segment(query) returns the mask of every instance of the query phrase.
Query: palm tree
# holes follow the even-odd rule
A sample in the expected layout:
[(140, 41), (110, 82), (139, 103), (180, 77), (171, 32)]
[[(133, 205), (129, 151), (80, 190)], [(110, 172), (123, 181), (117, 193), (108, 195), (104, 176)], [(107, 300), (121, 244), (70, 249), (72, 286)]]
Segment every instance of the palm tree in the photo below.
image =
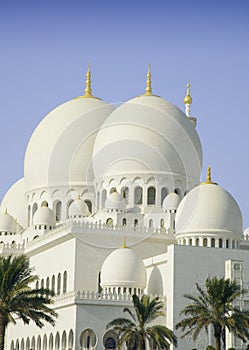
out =
[(107, 329), (112, 328), (119, 336), (119, 340), (118, 349), (121, 349), (122, 345), (126, 344), (128, 350), (132, 350), (136, 349), (141, 350), (145, 350), (147, 341), (156, 345), (159, 350), (164, 349), (169, 349), (171, 342), (177, 347), (177, 340), (173, 332), (163, 325), (150, 325), (150, 323), (159, 317), (164, 316), (164, 312), (162, 311), (163, 303), (157, 297), (150, 300), (150, 296), (144, 295), (140, 298), (135, 294), (132, 296), (135, 313), (128, 308), (123, 309), (124, 312), (129, 314), (130, 318), (119, 318), (115, 319), (107, 325)]
[(44, 324), (45, 321), (53, 325), (55, 324), (55, 318), (57, 315), (49, 306), (52, 302), (51, 297), (55, 294), (48, 289), (43, 288), (37, 289), (31, 289), (30, 284), (38, 280), (38, 276), (32, 274), (32, 270), (29, 266), (29, 261), (27, 257), (23, 255), (15, 257), (9, 256), (5, 258), (0, 256), (0, 350), (4, 350), (5, 331), (9, 323), (15, 323), (17, 319), (21, 319), (25, 324), (29, 324), (30, 320), (34, 321), (37, 326), (41, 328)]
[(212, 279), (208, 277), (205, 282), (205, 288), (201, 288), (199, 284), (196, 282), (197, 293), (195, 296), (187, 294), (183, 296), (187, 298), (192, 302), (181, 311), (180, 315), (183, 314), (188, 317), (183, 319), (176, 325), (176, 329), (181, 328), (183, 331), (188, 330), (181, 336), (191, 335), (195, 341), (203, 328), (207, 332), (210, 325), (213, 327), (215, 340), (216, 340), (216, 350), (220, 350), (221, 346), (221, 339), (222, 339), (225, 347), (225, 328), (243, 341), (247, 341), (249, 334), (249, 312), (241, 310), (234, 305), (234, 301), (238, 298), (241, 298), (245, 291), (235, 282), (228, 279), (214, 277)]

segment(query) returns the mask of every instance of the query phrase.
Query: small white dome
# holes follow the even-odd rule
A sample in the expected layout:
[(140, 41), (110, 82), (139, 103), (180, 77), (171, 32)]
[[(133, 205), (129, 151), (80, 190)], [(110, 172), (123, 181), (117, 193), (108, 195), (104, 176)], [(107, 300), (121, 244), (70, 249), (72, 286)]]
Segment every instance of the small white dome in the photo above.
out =
[(202, 184), (191, 190), (182, 200), (178, 207), (176, 215), (176, 234), (191, 233), (220, 232), (235, 233), (242, 234), (242, 217), (240, 209), (233, 197), (225, 190), (216, 184)]
[(178, 194), (176, 193), (171, 193), (167, 195), (163, 201), (163, 209), (164, 211), (171, 210), (176, 210), (180, 202), (180, 198)]
[(36, 212), (33, 217), (33, 225), (45, 225), (54, 227), (56, 224), (56, 216), (54, 212), (49, 208), (46, 206), (41, 206)]
[(107, 198), (105, 204), (105, 209), (108, 211), (116, 211), (120, 212), (124, 211), (126, 207), (126, 203), (124, 199), (121, 195), (121, 194), (115, 191), (114, 190)]
[(85, 217), (90, 215), (90, 213), (87, 205), (82, 199), (78, 198), (77, 198), (70, 204), (69, 209), (69, 214), (68, 214), (70, 218), (77, 217)]
[(8, 212), (9, 211), (15, 219), (16, 217), (18, 221), (23, 227), (26, 227), (27, 221), (27, 202), (25, 196), (25, 183), (24, 178), (21, 178), (11, 186), (5, 195), (2, 201), (1, 206), (3, 209), (8, 208)]
[(12, 216), (8, 213), (7, 214), (7, 210), (6, 209), (5, 213), (0, 214), (0, 232), (15, 233), (16, 233), (17, 229), (17, 226), (16, 222)]
[(101, 273), (101, 286), (105, 288), (110, 287), (118, 287), (139, 288), (144, 289), (146, 286), (146, 272), (145, 267), (143, 262), (136, 254), (133, 250), (127, 247), (123, 247), (115, 250), (107, 257), (102, 266)]

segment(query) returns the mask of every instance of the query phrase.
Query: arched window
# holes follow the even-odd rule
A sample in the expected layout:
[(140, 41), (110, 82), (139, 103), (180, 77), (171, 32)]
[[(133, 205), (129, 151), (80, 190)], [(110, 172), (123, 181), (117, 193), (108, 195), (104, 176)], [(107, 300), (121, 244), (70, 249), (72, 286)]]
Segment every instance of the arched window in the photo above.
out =
[(62, 350), (66, 350), (67, 344), (66, 332), (64, 331), (63, 330), (61, 344)]
[(57, 279), (57, 294), (58, 296), (61, 292), (61, 275), (59, 272)]
[(194, 245), (199, 246), (199, 238), (196, 238), (195, 242), (196, 244)]
[(32, 206), (28, 205), (28, 213), (27, 226), (30, 226), (31, 224), (31, 207)]
[(80, 343), (81, 349), (91, 349), (95, 348), (97, 343), (97, 339), (96, 335), (93, 331), (93, 330), (90, 329), (86, 329), (81, 333), (80, 338)]
[(164, 228), (164, 219), (161, 219), (160, 222), (160, 227), (163, 228)]
[(59, 350), (60, 348), (60, 337), (59, 332), (57, 332), (55, 338), (55, 350)]
[(135, 229), (138, 225), (138, 219), (135, 219), (134, 222), (134, 227)]
[(38, 207), (37, 203), (34, 203), (32, 209), (32, 219), (34, 215), (38, 208)]
[(155, 188), (151, 186), (151, 187), (148, 188), (147, 193), (147, 204), (150, 205), (155, 205), (156, 190)]
[(37, 339), (37, 350), (41, 350), (41, 336), (39, 335)]
[(87, 206), (90, 213), (92, 213), (92, 202), (90, 200), (86, 200), (83, 202), (85, 202)]
[(113, 227), (113, 219), (112, 218), (108, 218), (106, 221), (106, 225), (109, 227)]
[(30, 341), (29, 336), (26, 341), (26, 350), (30, 350)]
[(68, 340), (68, 350), (72, 350), (73, 348), (74, 339), (73, 330), (71, 329), (69, 333)]
[(139, 186), (135, 188), (134, 199), (135, 205), (141, 205), (143, 202), (143, 191), (142, 187)]
[(211, 240), (211, 247), (215, 247), (215, 239), (213, 237)]
[(47, 277), (46, 282), (46, 288), (49, 289), (50, 283), (49, 284), (50, 280), (49, 282), (49, 277)]
[(47, 350), (47, 338), (46, 333), (43, 338), (43, 350)]
[(153, 228), (153, 220), (151, 218), (149, 221), (149, 228)]
[(104, 208), (105, 206), (106, 199), (107, 195), (107, 193), (106, 189), (104, 189), (102, 190), (101, 203), (101, 208)]
[(98, 293), (100, 294), (102, 292), (101, 281), (101, 271), (99, 271), (98, 276)]
[(226, 243), (226, 247), (228, 250), (229, 246), (229, 240), (227, 238)]
[(189, 240), (189, 245), (192, 246), (192, 239)]
[(127, 220), (128, 219), (124, 218), (122, 220), (122, 226), (126, 226), (127, 224)]
[(219, 248), (222, 248), (223, 247), (223, 243), (222, 239), (219, 239)]
[(54, 293), (55, 293), (55, 277), (53, 274), (52, 279), (52, 283), (51, 288)]
[(19, 350), (20, 348), (19, 344), (19, 340), (17, 338), (16, 343), (16, 350)]
[(180, 188), (176, 188), (174, 191), (174, 193), (178, 194), (180, 196), (181, 195), (181, 191)]
[(100, 203), (100, 193), (98, 190), (97, 195), (97, 206), (99, 209)]
[(232, 240), (232, 249), (235, 249), (235, 242), (236, 241)]
[(127, 187), (123, 187), (121, 191), (122, 196), (124, 199), (126, 203), (127, 204), (129, 200), (129, 188)]
[(61, 201), (58, 201), (56, 205), (55, 212), (56, 210), (56, 220), (57, 222), (61, 221), (61, 217), (62, 205)]
[(64, 271), (63, 278), (63, 293), (66, 293), (67, 291), (67, 271)]
[[(49, 350), (53, 350), (53, 334), (51, 333), (49, 337)], [(33, 347), (32, 349), (34, 349)]]
[(44, 289), (44, 279), (42, 279), (41, 282), (41, 288)]
[[(34, 350), (35, 348), (35, 338), (33, 335), (31, 343), (31, 349)], [(16, 348), (16, 350), (17, 350), (17, 349)], [(51, 348), (51, 350), (52, 350), (52, 349)]]
[(14, 350), (14, 341), (12, 339), (11, 343), (10, 350)]
[(164, 200), (168, 193), (168, 191), (166, 187), (163, 187), (161, 190), (161, 207), (162, 205)]
[(203, 241), (203, 246), (206, 247), (207, 247), (207, 238), (204, 238)]

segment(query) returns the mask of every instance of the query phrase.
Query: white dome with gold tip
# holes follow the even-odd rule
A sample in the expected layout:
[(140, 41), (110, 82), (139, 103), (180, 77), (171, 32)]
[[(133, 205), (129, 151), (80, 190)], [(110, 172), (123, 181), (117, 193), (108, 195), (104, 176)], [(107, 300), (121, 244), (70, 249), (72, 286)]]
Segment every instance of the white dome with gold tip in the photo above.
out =
[(12, 185), (7, 192), (4, 197), (2, 201), (1, 206), (4, 210), (4, 208), (8, 208), (8, 211), (12, 214), (15, 219), (16, 217), (19, 223), (20, 223), (22, 227), (26, 227), (27, 221), (27, 201), (25, 197), (25, 183), (24, 178), (21, 178)]
[(146, 89), (145, 95), (134, 98), (116, 108), (106, 120), (97, 135), (94, 147), (93, 158), (93, 166), (96, 179), (133, 174), (173, 174), (183, 178), (191, 179), (191, 183), (198, 184), (202, 166), (202, 150), (200, 141), (198, 135), (194, 126), (182, 111), (173, 104), (162, 98), (154, 95)]
[(0, 214), (0, 232), (4, 232), (11, 233), (13, 234), (17, 232), (17, 224), (13, 217), (8, 213), (7, 208), (4, 213)]
[(183, 199), (179, 205), (176, 215), (176, 235), (187, 233), (205, 233), (210, 232), (225, 233), (242, 234), (242, 217), (240, 209), (236, 201), (227, 191), (211, 181), (210, 172), (209, 168), (209, 175), (206, 181), (189, 192)]
[(87, 180), (92, 181), (93, 177), (91, 168), (92, 150), (96, 134), (106, 117), (113, 111), (113, 107), (100, 99), (91, 96), (90, 79), (88, 75), (85, 95), (64, 103), (53, 110), (42, 120), (33, 133), (26, 150), (24, 166), (24, 173), (27, 191), (43, 187), (85, 183)]
[(113, 193), (109, 194), (106, 200), (105, 205), (105, 209), (108, 211), (117, 211), (122, 212), (125, 210), (126, 204), (125, 200), (124, 199), (121, 195), (120, 193), (119, 193), (115, 190)]
[(146, 286), (146, 272), (145, 267), (143, 262), (136, 254), (133, 250), (124, 245), (122, 247), (115, 250), (107, 257), (102, 266), (101, 273), (101, 285), (103, 288), (112, 287), (137, 288), (144, 289)]
[(41, 206), (35, 213), (33, 219), (33, 225), (43, 225), (50, 226), (54, 227), (56, 224), (56, 216), (54, 212), (48, 207), (46, 206)]
[(70, 205), (69, 207), (68, 214), (69, 218), (71, 218), (78, 217), (78, 218), (82, 217), (86, 217), (90, 215), (90, 213), (87, 204), (79, 197), (73, 201)]

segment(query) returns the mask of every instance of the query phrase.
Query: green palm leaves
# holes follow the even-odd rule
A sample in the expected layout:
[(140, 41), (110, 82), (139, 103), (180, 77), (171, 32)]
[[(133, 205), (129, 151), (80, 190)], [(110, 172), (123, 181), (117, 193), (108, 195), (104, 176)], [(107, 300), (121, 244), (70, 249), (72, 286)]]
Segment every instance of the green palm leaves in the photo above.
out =
[(23, 255), (16, 257), (9, 256), (6, 258), (0, 256), (0, 350), (4, 350), (4, 338), (7, 325), (11, 322), (15, 324), (17, 319), (21, 319), (27, 325), (31, 320), (34, 321), (37, 326), (42, 327), (46, 321), (47, 322), (53, 325), (55, 324), (55, 318), (57, 315), (50, 307), (54, 293), (46, 288), (32, 289), (30, 285), (38, 280), (38, 276), (32, 274), (32, 270), (29, 266), (29, 262), (27, 257)]
[(143, 295), (140, 300), (137, 295), (132, 295), (134, 310), (133, 312), (128, 308), (124, 308), (124, 312), (129, 314), (130, 318), (119, 318), (115, 319), (107, 325), (107, 328), (112, 328), (119, 336), (119, 350), (123, 344), (126, 344), (128, 350), (138, 349), (139, 350), (145, 350), (147, 342), (152, 343), (160, 350), (163, 349), (169, 349), (171, 343), (177, 346), (177, 341), (174, 333), (165, 326), (161, 325), (151, 325), (151, 323), (161, 316), (164, 316), (163, 308), (163, 304), (158, 297), (152, 299), (151, 301), (149, 295)]
[(182, 311), (180, 315), (184, 314), (186, 317), (176, 325), (176, 329), (181, 328), (184, 333), (182, 337), (190, 334), (195, 341), (202, 329), (208, 330), (208, 326), (212, 325), (216, 342), (216, 349), (220, 350), (221, 340), (225, 341), (225, 329), (235, 334), (239, 338), (245, 342), (249, 336), (249, 312), (241, 310), (234, 305), (234, 301), (239, 298), (241, 298), (244, 292), (237, 283), (228, 279), (213, 277), (215, 278), (207, 278), (205, 282), (205, 289), (201, 288), (199, 284), (196, 284), (197, 293), (195, 296), (187, 294), (183, 296), (191, 301)]

